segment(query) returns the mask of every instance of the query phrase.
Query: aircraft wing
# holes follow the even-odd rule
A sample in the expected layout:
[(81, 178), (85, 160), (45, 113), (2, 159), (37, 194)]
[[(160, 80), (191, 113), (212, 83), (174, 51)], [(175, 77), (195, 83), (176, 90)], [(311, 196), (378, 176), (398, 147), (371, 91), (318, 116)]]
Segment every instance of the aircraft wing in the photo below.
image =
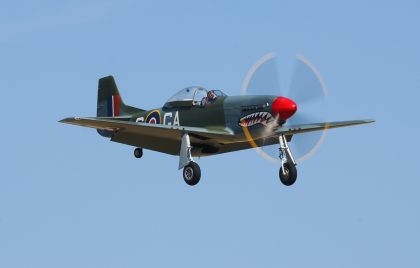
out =
[[(100, 117), (90, 117), (85, 118), (73, 117), (61, 120), (60, 122), (70, 124), (93, 128), (100, 130), (106, 130), (114, 132), (111, 141), (143, 148), (174, 155), (179, 155), (180, 143), (183, 133), (188, 132), (193, 148), (198, 150), (192, 155), (204, 155), (216, 153), (224, 153), (252, 148), (248, 140), (242, 135), (236, 135), (230, 131), (225, 129), (213, 129), (209, 128), (160, 125), (128, 121), (130, 118)], [(346, 121), (317, 123), (282, 126), (274, 131), (275, 135), (268, 137), (255, 140), (255, 143), (259, 146), (278, 143), (278, 135), (282, 134), (287, 135), (291, 135), (314, 131), (320, 131), (327, 129), (371, 123), (375, 120), (355, 120), (353, 121)]]
[[(263, 137), (253, 137), (253, 143), (258, 146), (270, 145), (274, 144), (278, 144), (279, 141), (278, 136), (282, 134), (288, 136), (294, 136), (292, 135), (303, 133), (315, 131), (321, 131), (327, 129), (342, 127), (364, 124), (375, 122), (374, 120), (355, 120), (351, 121), (328, 122), (318, 123), (304, 124), (284, 126), (274, 130), (273, 134)], [(245, 140), (228, 143), (225, 143), (220, 149), (220, 153), (224, 153), (252, 148), (249, 141), (247, 139)]]
[(297, 125), (283, 126), (275, 130), (275, 133), (278, 134), (290, 135), (303, 133), (315, 131), (323, 131), (321, 130), (336, 128), (357, 125), (366, 124), (376, 122), (373, 120), (368, 119), (370, 120), (359, 120), (345, 121), (329, 122), (317, 123), (303, 124)]
[(127, 119), (120, 120), (116, 119), (96, 117), (88, 117), (84, 118), (76, 117), (69, 117), (58, 122), (93, 128), (100, 130), (106, 130), (115, 132), (110, 141), (122, 143), (143, 148), (171, 154), (175, 155), (179, 154), (180, 147), (180, 143), (183, 133), (188, 132), (190, 136), (191, 144), (207, 144), (211, 150), (212, 143), (219, 142), (231, 142), (234, 136), (232, 132), (224, 129), (215, 129), (195, 127), (176, 126), (151, 124), (137, 122), (127, 121)]

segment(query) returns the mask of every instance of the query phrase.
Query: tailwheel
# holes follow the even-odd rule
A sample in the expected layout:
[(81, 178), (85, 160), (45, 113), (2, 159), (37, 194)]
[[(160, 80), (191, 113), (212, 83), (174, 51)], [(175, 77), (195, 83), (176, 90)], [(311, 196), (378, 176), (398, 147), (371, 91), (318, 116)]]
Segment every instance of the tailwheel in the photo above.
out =
[(137, 158), (141, 158), (143, 155), (143, 149), (141, 148), (136, 148), (134, 151), (134, 156)]
[(184, 181), (189, 185), (192, 186), (196, 185), (200, 180), (201, 176), (201, 170), (198, 164), (194, 162), (190, 162), (189, 164), (184, 167), (183, 172)]
[(287, 162), (283, 164), (279, 171), (279, 177), (281, 182), (286, 186), (290, 186), (294, 184), (297, 178), (297, 170), (294, 164), (289, 162)]

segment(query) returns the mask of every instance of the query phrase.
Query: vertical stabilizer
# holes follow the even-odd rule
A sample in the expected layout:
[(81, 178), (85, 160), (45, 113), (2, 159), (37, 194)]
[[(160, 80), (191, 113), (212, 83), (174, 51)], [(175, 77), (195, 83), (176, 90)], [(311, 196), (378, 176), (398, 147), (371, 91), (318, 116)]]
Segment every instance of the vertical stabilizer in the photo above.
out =
[[(97, 111), (97, 117), (113, 117), (130, 116), (143, 111), (144, 110), (133, 107), (125, 105), (120, 94), (113, 76), (107, 76), (99, 79), (98, 88)], [(99, 134), (106, 137), (111, 137), (114, 132), (102, 130), (98, 130)]]

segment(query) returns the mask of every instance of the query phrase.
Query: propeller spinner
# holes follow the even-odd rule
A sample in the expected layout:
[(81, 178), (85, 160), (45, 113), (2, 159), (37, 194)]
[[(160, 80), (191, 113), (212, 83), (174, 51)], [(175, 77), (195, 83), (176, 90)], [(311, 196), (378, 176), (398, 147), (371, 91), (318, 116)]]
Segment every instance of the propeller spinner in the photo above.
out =
[(279, 119), (284, 121), (288, 119), (294, 115), (297, 110), (297, 106), (295, 102), (292, 100), (285, 97), (278, 97), (273, 101), (272, 106), (272, 115), (274, 116), (278, 116)]

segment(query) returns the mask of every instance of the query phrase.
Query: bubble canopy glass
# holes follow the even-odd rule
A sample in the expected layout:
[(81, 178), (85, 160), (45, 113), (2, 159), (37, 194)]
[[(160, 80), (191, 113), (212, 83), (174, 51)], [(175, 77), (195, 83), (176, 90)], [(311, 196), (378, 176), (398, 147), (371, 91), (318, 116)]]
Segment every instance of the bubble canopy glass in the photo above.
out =
[[(175, 94), (166, 102), (165, 106), (176, 104), (190, 104), (188, 105), (201, 103), (201, 101), (207, 97), (208, 90), (202, 87), (192, 86), (193, 87), (188, 87), (183, 89), (179, 91)], [(216, 96), (227, 96), (222, 91), (218, 90), (210, 90), (214, 92)]]

